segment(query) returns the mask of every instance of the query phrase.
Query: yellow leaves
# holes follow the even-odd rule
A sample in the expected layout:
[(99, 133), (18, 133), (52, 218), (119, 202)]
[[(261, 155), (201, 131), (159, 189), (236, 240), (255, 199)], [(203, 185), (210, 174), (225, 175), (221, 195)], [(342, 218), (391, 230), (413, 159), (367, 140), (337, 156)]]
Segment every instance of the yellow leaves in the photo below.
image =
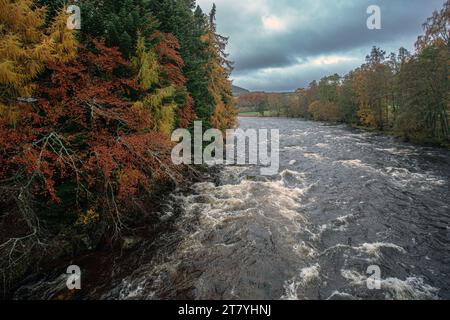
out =
[(2, 41), (0, 43), (0, 56), (4, 59), (8, 59), (15, 60), (23, 57), (24, 53), (22, 49), (22, 45), (19, 36), (15, 34), (8, 34), (1, 36)]
[(144, 108), (150, 112), (151, 121), (152, 125), (151, 129), (164, 134), (168, 136), (170, 135), (175, 123), (175, 111), (177, 106), (174, 102), (168, 103), (164, 103), (164, 100), (173, 97), (175, 90), (172, 86), (155, 90), (153, 93), (149, 94), (140, 102), (135, 103), (134, 108)]
[(213, 127), (220, 130), (224, 132), (225, 130), (229, 129), (234, 128), (236, 124), (236, 120), (237, 112), (234, 103), (230, 103), (226, 104), (222, 102), (218, 102), (220, 103), (216, 106), (211, 119), (211, 123)]
[(92, 224), (98, 223), (100, 219), (100, 215), (95, 210), (91, 209), (90, 208), (87, 212), (80, 214), (76, 223), (76, 225), (86, 226)]
[(16, 72), (15, 66), (13, 61), (9, 60), (4, 60), (0, 62), (0, 84), (5, 85), (15, 86), (19, 86), (23, 83), (24, 77), (24, 76)]
[(70, 61), (76, 58), (77, 52), (78, 43), (75, 37), (74, 31), (67, 28), (67, 20), (69, 16), (66, 12), (65, 7), (56, 17), (51, 25), (47, 30), (51, 43), (50, 47), (51, 47), (52, 56), (54, 60), (61, 63), (65, 63)]
[(1, 93), (6, 99), (15, 100), (18, 95), (28, 94), (30, 90), (29, 82), (40, 72), (43, 70), (45, 59), (48, 55), (44, 54), (40, 45), (44, 37), (41, 27), (44, 23), (44, 12), (39, 9), (32, 10), (32, 1), (25, 0), (17, 1), (8, 1), (2, 0), (0, 3), (0, 22), (3, 26), (0, 36), (0, 82), (4, 87)]
[(174, 127), (175, 121), (175, 110), (177, 106), (175, 103), (171, 103), (161, 107), (155, 110), (156, 111), (154, 115), (156, 126), (156, 130), (161, 133), (167, 136), (170, 136)]
[(357, 113), (361, 123), (366, 126), (370, 127), (374, 127), (377, 125), (377, 121), (376, 117), (373, 112), (373, 111), (368, 104), (361, 104)]
[(0, 104), (0, 118), (2, 118), (5, 122), (15, 128), (17, 124), (20, 119), (20, 110), (14, 105), (5, 105), (1, 103)]
[[(0, 98), (6, 104), (14, 104), (19, 97), (31, 97), (36, 86), (32, 81), (45, 69), (45, 65), (50, 61), (67, 62), (76, 57), (76, 49), (78, 45), (72, 31), (66, 28), (67, 17), (65, 10), (59, 14), (48, 29), (44, 29), (45, 17), (45, 9), (35, 7), (34, 1), (26, 0), (11, 1), (7, 0), (0, 0)], [(16, 123), (19, 117), (19, 112), (9, 112), (7, 116), (3, 113), (2, 117), (7, 117), (8, 123)]]
[[(138, 110), (142, 115), (146, 109), (149, 114), (151, 124), (149, 129), (156, 131), (169, 137), (174, 127), (177, 104), (171, 101), (176, 91), (172, 85), (168, 87), (158, 88), (147, 93), (142, 100), (135, 103), (132, 108)], [(132, 64), (136, 74), (137, 82), (141, 89), (148, 92), (153, 87), (159, 85), (159, 74), (160, 68), (157, 56), (155, 52), (146, 48), (145, 39), (139, 35), (136, 47), (136, 55), (132, 60)]]
[(172, 96), (175, 92), (175, 89), (171, 86), (169, 87), (163, 88), (155, 90), (155, 92), (153, 93), (148, 95), (145, 99), (145, 105), (151, 108), (155, 108), (159, 106), (163, 103), (163, 100), (168, 98)]
[(228, 71), (221, 62), (222, 58), (220, 50), (220, 46), (214, 32), (210, 31), (202, 37), (202, 41), (208, 44), (208, 50), (210, 54), (210, 58), (207, 66), (209, 75), (208, 88), (209, 94), (214, 98), (214, 110), (211, 119), (211, 123), (213, 127), (222, 130), (233, 128), (235, 124), (236, 118), (235, 100), (233, 99), (232, 92), (232, 84), (228, 77)]
[(145, 110), (144, 105), (141, 101), (139, 101), (135, 102), (132, 106), (132, 110), (138, 112), (140, 116), (141, 115), (143, 114)]
[(159, 79), (159, 69), (158, 60), (156, 54), (153, 50), (147, 50), (145, 43), (145, 39), (139, 35), (136, 48), (136, 56), (132, 60), (132, 64), (134, 69), (135, 69), (137, 81), (138, 84), (142, 90), (147, 90), (151, 88), (154, 84), (158, 83)]
[(0, 0), (0, 24), (4, 26), (3, 33), (5, 30), (20, 34), (23, 36), (23, 41), (31, 43), (36, 42), (41, 37), (41, 33), (36, 29), (43, 26), (45, 21), (45, 10), (41, 8), (32, 10), (33, 5), (33, 1), (29, 0), (21, 0), (17, 1), (5, 0)]

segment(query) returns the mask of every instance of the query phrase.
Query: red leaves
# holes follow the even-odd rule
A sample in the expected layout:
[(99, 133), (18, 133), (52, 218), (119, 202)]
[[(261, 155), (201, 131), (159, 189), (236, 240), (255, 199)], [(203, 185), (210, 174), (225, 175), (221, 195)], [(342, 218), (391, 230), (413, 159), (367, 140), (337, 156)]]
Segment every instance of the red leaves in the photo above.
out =
[[(144, 190), (148, 192), (158, 183), (176, 176), (170, 157), (171, 146), (166, 137), (150, 131), (147, 110), (136, 105), (128, 94), (137, 91), (129, 68), (129, 64), (116, 48), (107, 48), (102, 41), (92, 40), (87, 44), (79, 47), (77, 59), (67, 63), (49, 63), (44, 77), (40, 78), (38, 87), (39, 102), (32, 106), (20, 106), (21, 118), (18, 128), (12, 128), (0, 116), (0, 179), (23, 179), (42, 204), (50, 200), (56, 203), (67, 199), (58, 199), (58, 190), (65, 185), (76, 185), (73, 197), (77, 199), (76, 203), (86, 203), (92, 208), (112, 208), (111, 203), (118, 210), (128, 211), (134, 198)], [(172, 47), (176, 48), (176, 43), (172, 43), (164, 53), (165, 57), (177, 65), (181, 66), (177, 56), (173, 56)], [(192, 99), (188, 98), (183, 118), (188, 122), (192, 117)]]
[(239, 96), (238, 101), (238, 105), (241, 107), (246, 108), (255, 106), (259, 106), (263, 104), (266, 104), (268, 100), (268, 94), (261, 92), (257, 92), (253, 93), (246, 93)]
[[(85, 46), (81, 45), (82, 49), (85, 49), (79, 56), (79, 58), (83, 63), (92, 67), (96, 67), (100, 72), (104, 72), (111, 77), (113, 72), (118, 66), (123, 65), (121, 66), (129, 65), (129, 62), (125, 59), (123, 57), (118, 48), (111, 48), (106, 46), (103, 40), (90, 39), (90, 40), (94, 48), (92, 51), (87, 51)], [(90, 70), (91, 72), (94, 70)]]
[[(161, 81), (166, 83), (168, 85), (173, 85), (175, 88), (180, 89), (184, 86), (187, 80), (183, 72), (183, 68), (185, 64), (179, 52), (180, 46), (177, 38), (172, 33), (164, 33), (157, 31), (151, 36), (151, 40), (156, 41), (155, 49), (158, 55), (159, 62), (162, 68), (161, 77)], [(188, 92), (184, 94), (185, 100), (178, 113), (179, 125), (182, 128), (187, 128), (197, 117), (194, 108), (194, 101)]]
[(192, 97), (187, 93), (185, 95), (185, 102), (184, 106), (180, 109), (179, 118), (179, 124), (180, 128), (188, 128), (189, 126), (197, 117), (195, 113), (194, 106), (194, 101)]
[(157, 31), (152, 35), (151, 39), (157, 42), (155, 49), (158, 55), (160, 63), (163, 69), (162, 76), (167, 80), (173, 85), (178, 88), (182, 87), (186, 83), (186, 79), (183, 73), (184, 62), (179, 52), (180, 46), (177, 38), (172, 34), (168, 33), (164, 33)]
[(84, 169), (88, 173), (89, 177), (97, 177), (90, 180), (90, 187), (99, 191), (104, 187), (104, 180), (109, 181), (114, 187), (116, 195), (120, 202), (126, 204), (131, 201), (142, 190), (150, 191), (159, 181), (167, 179), (167, 170), (175, 172), (170, 156), (170, 145), (166, 138), (156, 133), (125, 135), (113, 140), (93, 142), (91, 146), (92, 154)]
[(89, 159), (87, 168), (95, 169), (99, 168), (102, 174), (105, 178), (110, 179), (112, 176), (113, 171), (117, 169), (117, 165), (114, 159), (114, 155), (118, 152), (110, 147), (102, 145), (97, 146), (92, 146), (91, 152), (93, 153), (93, 156)]
[(41, 91), (48, 101), (52, 101), (75, 108), (79, 108), (81, 106), (92, 105), (96, 106), (100, 105), (121, 108), (127, 106), (119, 94), (130, 90), (131, 82), (113, 74), (118, 68), (127, 66), (128, 62), (122, 58), (120, 52), (113, 48), (106, 48), (102, 41), (92, 40), (92, 44), (96, 53), (90, 51), (84, 46), (80, 46), (78, 58), (73, 62), (65, 64), (49, 64), (48, 69), (53, 72), (51, 78), (41, 84)]

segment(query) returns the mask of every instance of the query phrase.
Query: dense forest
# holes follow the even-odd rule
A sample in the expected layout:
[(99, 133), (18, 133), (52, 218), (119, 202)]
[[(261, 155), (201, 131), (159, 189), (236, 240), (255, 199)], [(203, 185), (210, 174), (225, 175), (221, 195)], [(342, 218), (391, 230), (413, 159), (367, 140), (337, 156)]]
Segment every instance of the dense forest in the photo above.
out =
[(207, 14), (192, 0), (87, 0), (75, 3), (81, 8), (81, 30), (68, 29), (67, 0), (0, 0), (0, 288), (5, 288), (39, 267), (39, 262), (78, 254), (105, 244), (113, 246), (135, 227), (153, 223), (157, 217), (151, 216), (153, 200), (165, 186), (174, 186), (184, 181), (186, 168), (174, 167), (169, 154), (173, 145), (169, 137), (175, 128), (189, 128), (194, 120), (202, 120), (205, 128), (212, 127), (222, 129), (234, 127), (236, 114), (230, 79), (232, 65), (225, 52), (228, 39), (218, 34), (215, 26), (216, 6)]
[(297, 117), (323, 121), (340, 122), (393, 133), (413, 142), (449, 144), (450, 134), (449, 124), (450, 112), (450, 1), (447, 1), (439, 12), (435, 12), (423, 25), (424, 33), (415, 44), (416, 52), (412, 53), (401, 47), (398, 52), (388, 55), (380, 48), (374, 46), (363, 65), (344, 76), (334, 74), (312, 82), (308, 86), (291, 93), (274, 93), (256, 92), (240, 95), (238, 101), (239, 111), (254, 111), (263, 115)]

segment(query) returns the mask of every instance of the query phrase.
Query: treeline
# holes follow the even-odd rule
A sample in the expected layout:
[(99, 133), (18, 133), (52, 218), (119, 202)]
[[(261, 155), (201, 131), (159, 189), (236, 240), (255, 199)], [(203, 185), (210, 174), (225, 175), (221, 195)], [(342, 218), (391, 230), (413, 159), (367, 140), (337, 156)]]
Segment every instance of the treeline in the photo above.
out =
[(75, 3), (81, 10), (81, 30), (68, 30), (67, 25), (66, 0), (0, 0), (0, 276), (2, 285), (21, 276), (37, 258), (74, 254), (102, 243), (111, 243), (127, 231), (139, 215), (146, 216), (153, 209), (148, 207), (161, 185), (179, 183), (183, 178), (182, 168), (173, 166), (170, 157), (171, 146), (170, 135), (175, 128), (189, 128), (195, 119), (202, 120), (205, 127), (224, 129), (234, 126), (236, 115), (230, 80), (232, 65), (225, 52), (228, 39), (216, 33), (216, 6), (208, 15), (192, 0), (86, 0)]
[(397, 54), (387, 55), (382, 49), (374, 47), (363, 65), (342, 77), (336, 74), (322, 78), (319, 82), (313, 80), (307, 88), (298, 90), (294, 93), (251, 93), (240, 96), (238, 103), (239, 109), (245, 111), (257, 111), (264, 115), (298, 117), (323, 121), (342, 122), (357, 126), (363, 126), (393, 132), (409, 140), (421, 143), (448, 143), (450, 138), (449, 124), (450, 112), (450, 1), (446, 1), (442, 10), (435, 12), (423, 25), (424, 35), (418, 38), (416, 45), (416, 52), (412, 54), (402, 47)]

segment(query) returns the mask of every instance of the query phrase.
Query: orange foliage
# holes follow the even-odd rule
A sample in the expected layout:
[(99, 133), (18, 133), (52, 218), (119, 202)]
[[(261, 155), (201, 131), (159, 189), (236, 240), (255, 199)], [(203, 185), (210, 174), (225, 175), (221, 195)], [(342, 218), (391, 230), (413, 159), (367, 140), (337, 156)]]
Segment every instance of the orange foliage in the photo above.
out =
[(185, 102), (184, 106), (180, 109), (179, 116), (179, 124), (180, 128), (188, 128), (189, 126), (197, 117), (195, 113), (194, 106), (194, 101), (192, 97), (187, 93), (185, 95)]
[[(29, 186), (35, 196), (47, 197), (54, 202), (65, 201), (60, 198), (58, 189), (65, 184), (75, 185), (74, 195), (78, 208), (73, 208), (81, 213), (88, 209), (103, 213), (110, 217), (115, 217), (120, 212), (130, 209), (129, 205), (138, 203), (137, 196), (142, 193), (149, 192), (160, 182), (167, 179), (176, 180), (179, 176), (170, 159), (170, 142), (161, 134), (148, 130), (148, 122), (141, 120), (150, 118), (141, 114), (146, 110), (133, 107), (125, 98), (138, 90), (131, 75), (127, 78), (122, 75), (128, 72), (128, 63), (115, 48), (107, 48), (102, 41), (92, 40), (88, 45), (79, 47), (79, 53), (76, 59), (65, 64), (52, 62), (48, 64), (48, 71), (40, 82), (38, 103), (21, 109), (21, 120), (17, 128), (13, 128), (0, 116), (0, 179), (22, 180)], [(187, 110), (185, 118), (190, 120)], [(122, 77), (117, 76), (120, 71)]]
[(336, 122), (340, 120), (341, 118), (340, 110), (337, 104), (331, 102), (319, 101), (314, 101), (309, 107), (309, 111), (313, 117), (314, 120), (323, 121), (327, 121)]
[(173, 34), (169, 33), (164, 33), (157, 31), (152, 35), (151, 39), (157, 42), (155, 49), (157, 53), (159, 58), (159, 62), (162, 68), (161, 76), (164, 80), (169, 81), (169, 84), (174, 86), (178, 88), (183, 87), (186, 82), (186, 79), (183, 73), (184, 62), (179, 52), (180, 46), (177, 38)]

